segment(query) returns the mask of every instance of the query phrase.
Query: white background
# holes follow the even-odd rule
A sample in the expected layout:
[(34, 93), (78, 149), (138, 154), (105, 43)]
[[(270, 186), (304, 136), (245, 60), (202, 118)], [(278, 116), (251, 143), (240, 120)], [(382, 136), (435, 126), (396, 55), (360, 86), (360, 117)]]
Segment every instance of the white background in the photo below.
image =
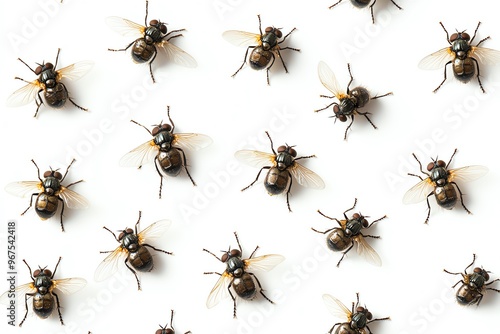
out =
[[(32, 210), (20, 217), (30, 201), (1, 192), (1, 257), (6, 265), (6, 222), (17, 221), (18, 285), (30, 281), (24, 259), (35, 269), (39, 265), (53, 269), (59, 255), (63, 257), (55, 278), (84, 277), (88, 286), (71, 296), (60, 296), (66, 326), (61, 327), (55, 314), (45, 321), (36, 317), (31, 310), (22, 329), (6, 326), (7, 316), (1, 316), (2, 327), (17, 333), (70, 333), (153, 332), (170, 320), (170, 310), (175, 309), (174, 327), (178, 333), (326, 333), (338, 319), (328, 312), (320, 296), (331, 293), (350, 307), (357, 291), (375, 317), (391, 316), (391, 320), (370, 325), (373, 332), (402, 334), (487, 331), (498, 317), (500, 294), (488, 292), (479, 307), (461, 307), (455, 302), (451, 286), (461, 277), (448, 275), (442, 269), (461, 272), (477, 253), (476, 265), (492, 271), (491, 278), (500, 278), (497, 207), (499, 181), (498, 138), (500, 67), (481, 66), (484, 95), (474, 79), (465, 85), (450, 77), (436, 94), (431, 91), (442, 81), (442, 71), (421, 71), (416, 65), (425, 55), (447, 46), (445, 33), (438, 24), (441, 20), (450, 32), (466, 30), (472, 35), (478, 21), (483, 21), (475, 42), (489, 35), (493, 37), (482, 46), (500, 49), (500, 22), (489, 1), (397, 1), (405, 10), (400, 11), (388, 1), (379, 0), (375, 6), (376, 25), (372, 25), (368, 9), (358, 10), (346, 0), (330, 11), (331, 1), (298, 2), (282, 1), (150, 1), (149, 20), (157, 18), (168, 23), (168, 29), (186, 28), (185, 36), (174, 41), (197, 60), (198, 68), (189, 69), (165, 62), (160, 53), (152, 68), (158, 82), (152, 85), (147, 66), (133, 64), (128, 54), (108, 52), (107, 48), (123, 48), (132, 41), (110, 30), (103, 20), (110, 15), (144, 23), (144, 1), (34, 1), (13, 1), (2, 12), (2, 67), (0, 101), (23, 85), (15, 76), (33, 80), (35, 76), (16, 58), (20, 57), (35, 68), (35, 62), (52, 61), (61, 47), (58, 69), (82, 60), (93, 60), (96, 66), (79, 81), (66, 83), (73, 99), (90, 112), (75, 109), (69, 102), (63, 111), (42, 106), (38, 118), (34, 120), (35, 103), (17, 108), (4, 107), (0, 114), (2, 153), (1, 185), (20, 180), (36, 180), (36, 171), (30, 160), (34, 159), (42, 170), (65, 167), (73, 157), (77, 159), (64, 182), (86, 181), (72, 188), (91, 202), (89, 210), (66, 210), (64, 234), (56, 217), (42, 222)], [(151, 137), (130, 118), (147, 126), (167, 120), (165, 106), (169, 105), (177, 131), (209, 134), (214, 144), (202, 150), (188, 153), (191, 174), (199, 186), (194, 188), (185, 174), (164, 180), (163, 199), (158, 199), (159, 177), (151, 163), (140, 170), (118, 166), (119, 157)], [(224, 265), (202, 251), (204, 247), (214, 252), (237, 246), (232, 232), (237, 231), (246, 257), (259, 244), (257, 255), (278, 253), (287, 259), (270, 272), (257, 274), (275, 306), (262, 299), (239, 303), (237, 320), (232, 319), (232, 302), (228, 298), (211, 310), (204, 303), (218, 277), (203, 275), (205, 271), (224, 271)], [(299, 155), (317, 154), (317, 159), (301, 161), (325, 180), (326, 188), (320, 191), (294, 185), (291, 198), (292, 214), (287, 211), (284, 196), (269, 197), (260, 183), (242, 193), (240, 189), (252, 182), (258, 170), (235, 162), (233, 152), (243, 148), (270, 152), (265, 130), (270, 132), (276, 147), (285, 143), (295, 145)], [(483, 179), (461, 186), (471, 216), (458, 206), (451, 212), (438, 208), (433, 199), (429, 225), (424, 225), (426, 202), (407, 206), (400, 202), (406, 190), (419, 181), (405, 174), (419, 170), (410, 153), (415, 152), (425, 166), (435, 156), (447, 161), (455, 148), (459, 150), (450, 168), (479, 164), (491, 170)], [(141, 275), (143, 290), (138, 292), (133, 276), (125, 269), (103, 283), (93, 282), (94, 271), (104, 256), (98, 252), (119, 246), (102, 226), (115, 230), (134, 226), (139, 209), (143, 211), (142, 228), (160, 219), (171, 219), (172, 227), (155, 245), (176, 255), (155, 254), (155, 271)], [(324, 249), (324, 237), (309, 228), (324, 230), (334, 226), (316, 213), (316, 209), (339, 219), (358, 197), (357, 209), (374, 220), (384, 215), (389, 216), (367, 232), (383, 238), (369, 241), (383, 260), (382, 268), (369, 265), (352, 250), (337, 269), (339, 255)], [(246, 67), (233, 79), (230, 75), (240, 66), (245, 50), (231, 45), (221, 38), (222, 31), (234, 29), (258, 33), (257, 14), (261, 14), (263, 27), (274, 25), (287, 33), (294, 27), (298, 28), (284, 44), (301, 49), (301, 53), (282, 51), (290, 73), (286, 74), (278, 60), (271, 72), (271, 86), (266, 85), (265, 74)], [(377, 131), (363, 118), (357, 117), (345, 142), (343, 136), (347, 123), (333, 122), (331, 109), (320, 113), (312, 112), (331, 102), (318, 96), (329, 93), (318, 80), (316, 69), (320, 59), (329, 64), (343, 87), (349, 81), (346, 65), (350, 61), (356, 85), (365, 85), (374, 95), (392, 91), (395, 95), (374, 101), (367, 106)], [(1, 278), (1, 291), (9, 289), (6, 280)], [(18, 304), (19, 320), (24, 314), (24, 305)]]

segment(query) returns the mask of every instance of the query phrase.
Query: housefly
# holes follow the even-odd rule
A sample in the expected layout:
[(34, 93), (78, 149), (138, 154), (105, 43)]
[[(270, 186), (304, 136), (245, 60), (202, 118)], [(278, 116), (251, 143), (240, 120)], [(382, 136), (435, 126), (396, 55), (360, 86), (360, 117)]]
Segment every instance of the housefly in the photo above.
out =
[(369, 324), (376, 321), (389, 320), (390, 317), (379, 318), (373, 319), (372, 313), (365, 307), (359, 306), (359, 293), (356, 293), (357, 301), (352, 303), (352, 309), (350, 310), (338, 299), (328, 294), (323, 294), (323, 300), (327, 308), (332, 314), (338, 318), (347, 318), (347, 322), (341, 322), (334, 324), (328, 333), (332, 334), (336, 326), (337, 328), (333, 334), (361, 334), (372, 333), (368, 325)]
[(241, 190), (244, 191), (253, 185), (259, 178), (262, 171), (267, 170), (264, 185), (270, 195), (275, 195), (280, 194), (286, 191), (286, 200), (289, 211), (291, 212), (289, 197), (293, 178), (302, 186), (319, 189), (323, 189), (325, 185), (322, 178), (296, 161), (300, 160), (315, 157), (314, 155), (308, 156), (297, 157), (297, 153), (293, 147), (288, 145), (282, 145), (275, 151), (273, 146), (273, 142), (267, 130), (266, 134), (270, 140), (272, 153), (263, 152), (252, 150), (240, 150), (235, 153), (235, 157), (240, 161), (252, 166), (260, 168), (257, 178), (249, 185)]
[(372, 264), (379, 266), (383, 263), (376, 252), (365, 240), (366, 237), (376, 238), (380, 238), (379, 236), (365, 235), (362, 232), (363, 229), (367, 229), (377, 222), (387, 217), (384, 216), (368, 224), (367, 218), (360, 213), (354, 213), (350, 219), (347, 217), (346, 213), (354, 209), (358, 200), (355, 199), (354, 205), (350, 208), (344, 211), (344, 220), (339, 220), (336, 218), (329, 217), (318, 210), (318, 213), (324, 217), (337, 222), (339, 226), (323, 231), (319, 231), (313, 228), (311, 229), (317, 233), (328, 234), (327, 239), (327, 247), (333, 251), (342, 251), (343, 255), (337, 264), (337, 268), (345, 256), (352, 248), (356, 242), (357, 246), (357, 250), (358, 254), (363, 255), (366, 260)]
[(258, 248), (258, 245), (251, 254), (249, 258), (245, 259), (242, 256), (242, 249), (237, 235), (235, 231), (234, 235), (238, 244), (238, 249), (228, 249), (220, 258), (210, 251), (203, 249), (206, 252), (212, 255), (220, 261), (226, 264), (226, 269), (222, 274), (217, 272), (205, 272), (205, 274), (216, 274), (220, 276), (214, 287), (209, 294), (206, 304), (209, 309), (216, 305), (229, 294), (233, 301), (233, 317), (236, 318), (236, 296), (246, 300), (254, 300), (258, 291), (268, 302), (273, 303), (263, 292), (262, 286), (256, 276), (250, 271), (269, 271), (284, 260), (284, 256), (273, 254), (253, 257)]
[(349, 89), (353, 79), (349, 63), (347, 66), (350, 75), (350, 79), (345, 92), (340, 86), (333, 72), (326, 63), (321, 61), (318, 65), (318, 74), (321, 82), (334, 96), (319, 95), (322, 97), (329, 98), (337, 98), (338, 102), (333, 102), (321, 109), (315, 110), (315, 113), (326, 109), (333, 105), (333, 107), (334, 117), (342, 122), (346, 122), (349, 117), (351, 121), (345, 131), (344, 140), (347, 140), (347, 132), (352, 125), (353, 124), (355, 115), (361, 115), (365, 117), (373, 127), (375, 130), (377, 128), (368, 116), (370, 112), (362, 112), (357, 109), (364, 107), (369, 101), (390, 95), (392, 95), (392, 92), (372, 97), (367, 89), (363, 87), (356, 87)]
[(132, 47), (131, 53), (133, 61), (137, 63), (148, 63), (153, 83), (155, 80), (152, 69), (152, 64), (156, 57), (158, 50), (162, 50), (165, 54), (168, 60), (185, 67), (192, 68), (197, 66), (196, 60), (190, 55), (178, 47), (172, 44), (171, 40), (184, 35), (178, 33), (186, 29), (173, 30), (168, 33), (166, 25), (167, 24), (155, 19), (148, 22), (148, 1), (146, 0), (146, 12), (144, 25), (138, 24), (126, 19), (118, 17), (108, 17), (106, 20), (107, 24), (115, 31), (123, 35), (135, 39), (129, 45), (122, 49), (107, 49), (111, 51), (125, 51)]
[(62, 81), (63, 79), (76, 80), (80, 78), (88, 72), (92, 67), (94, 63), (91, 61), (83, 61), (70, 65), (56, 71), (60, 50), (59, 48), (54, 65), (50, 62), (39, 64), (37, 68), (33, 70), (26, 62), (19, 58), (18, 59), (32, 71), (37, 76), (37, 80), (29, 81), (16, 76), (15, 79), (23, 81), (27, 84), (14, 92), (7, 100), (7, 105), (13, 107), (21, 106), (29, 103), (35, 100), (37, 107), (34, 117), (36, 117), (41, 106), (44, 102), (40, 94), (42, 91), (46, 103), (51, 107), (56, 108), (62, 108), (68, 100), (76, 107), (87, 112), (87, 109), (80, 106), (72, 100), (65, 85)]
[(59, 202), (61, 202), (60, 222), (62, 231), (64, 231), (63, 216), (65, 205), (72, 209), (80, 209), (88, 207), (88, 201), (82, 196), (68, 188), (83, 181), (82, 179), (65, 186), (61, 184), (64, 180), (71, 166), (75, 162), (74, 158), (63, 175), (57, 170), (46, 171), (43, 175), (43, 180), (40, 175), (40, 171), (34, 160), (31, 160), (37, 169), (38, 173), (38, 181), (22, 181), (10, 183), (5, 188), (7, 192), (20, 197), (25, 197), (29, 195), (31, 197), (29, 207), (20, 215), (24, 215), (33, 205), (33, 198), (36, 197), (35, 204), (34, 204), (37, 215), (43, 220), (50, 218), (57, 212)]
[[(300, 51), (299, 49), (288, 47), (284, 47), (280, 46), (295, 29), (294, 28), (287, 34), (284, 37), (280, 29), (273, 27), (268, 27), (262, 32), (260, 15), (258, 15), (259, 25), (259, 34), (234, 30), (230, 30), (223, 33), (223, 38), (232, 44), (238, 46), (246, 46), (247, 48), (242, 65), (240, 67), (232, 76), (233, 77), (244, 67), (248, 57), (248, 62), (251, 68), (255, 70), (259, 70), (266, 69), (267, 80), (267, 84), (270, 85), (269, 76), (269, 70), (273, 65), (276, 58), (280, 59), (284, 68), (286, 73), (289, 73), (281, 54), (280, 50), (287, 50)], [(250, 56), (247, 55), (251, 49)]]
[[(350, 0), (353, 6), (357, 7), (358, 8), (364, 8), (368, 6), (369, 5), (371, 13), (372, 22), (374, 25), (375, 21), (374, 16), (374, 12), (373, 8), (377, 0)], [(344, 0), (339, 0), (339, 1), (329, 7), (330, 10)], [(402, 8), (393, 0), (390, 1), (400, 10), (402, 10)]]
[[(86, 280), (82, 278), (78, 278), (54, 279), (55, 274), (61, 260), (60, 256), (53, 272), (47, 269), (41, 267), (33, 272), (25, 260), (23, 260), (29, 270), (32, 282), (26, 283), (15, 288), (15, 295), (20, 296), (24, 296), (26, 311), (24, 317), (19, 324), (20, 328), (26, 319), (28, 312), (28, 299), (33, 297), (33, 310), (38, 317), (45, 319), (49, 317), (56, 307), (61, 325), (64, 325), (60, 307), (59, 297), (56, 291), (66, 295), (72, 294), (83, 288), (86, 284)], [(12, 291), (9, 290), (0, 296), (0, 303), (6, 304), (12, 296)]]
[(462, 275), (462, 279), (452, 286), (453, 289), (460, 283), (462, 284), (456, 292), (456, 298), (458, 303), (462, 305), (472, 305), (474, 304), (479, 305), (483, 297), (483, 291), (490, 290), (500, 292), (500, 290), (487, 287), (489, 285), (497, 281), (500, 281), (500, 279), (496, 279), (488, 283), (485, 283), (490, 279), (489, 272), (482, 268), (476, 267), (474, 268), (472, 273), (468, 275), (467, 271), (474, 263), (477, 256), (473, 253), (473, 261), (464, 269), (464, 273), (454, 273), (444, 269), (446, 273), (454, 275)]
[(163, 177), (170, 176), (177, 176), (183, 167), (194, 186), (196, 185), (187, 168), (187, 164), (184, 149), (191, 150), (197, 150), (205, 147), (211, 144), (211, 138), (205, 135), (193, 133), (174, 133), (175, 126), (170, 116), (170, 108), (168, 105), (167, 110), (167, 115), (171, 124), (160, 124), (155, 126), (151, 131), (144, 126), (132, 120), (131, 122), (143, 127), (153, 138), (134, 149), (123, 156), (120, 161), (120, 165), (124, 166), (141, 168), (145, 163), (155, 162), (155, 166), (160, 178), (159, 198), (161, 198), (162, 191)]
[(453, 33), (450, 37), (442, 22), (439, 23), (446, 33), (449, 46), (431, 54), (422, 59), (419, 64), (420, 68), (428, 70), (436, 70), (444, 67), (444, 79), (434, 91), (435, 93), (440, 88), (447, 79), (446, 72), (447, 65), (451, 64), (455, 78), (466, 84), (478, 71), (476, 76), (481, 90), (485, 93), (480, 78), (479, 62), (486, 65), (492, 65), (500, 63), (500, 51), (481, 47), (479, 45), (491, 37), (489, 36), (481, 40), (474, 46), (471, 45), (476, 36), (477, 31), (481, 23), (480, 21), (475, 30), (472, 38), (465, 31)]
[(426, 199), (428, 209), (428, 213), (424, 223), (428, 223), (431, 209), (429, 202), (429, 197), (434, 194), (438, 205), (449, 210), (453, 209), (458, 200), (457, 189), (460, 196), (460, 201), (463, 207), (469, 214), (471, 213), (464, 204), (462, 193), (458, 185), (455, 181), (463, 182), (476, 180), (486, 174), (488, 171), (487, 167), (476, 165), (463, 167), (455, 169), (449, 169), (448, 167), (457, 151), (456, 148), (447, 164), (442, 160), (435, 159), (427, 165), (427, 172), (423, 171), (421, 163), (414, 153), (413, 155), (419, 164), (421, 173), (428, 177), (424, 178), (415, 174), (409, 173), (410, 176), (418, 177), (421, 181), (407, 191), (403, 198), (403, 203), (408, 204), (412, 204), (420, 202)]
[(106, 227), (102, 227), (110, 232), (120, 244), (115, 250), (102, 252), (100, 253), (110, 253), (100, 264), (96, 270), (95, 275), (95, 280), (99, 282), (105, 280), (116, 272), (120, 263), (125, 263), (126, 267), (133, 273), (136, 279), (139, 291), (142, 288), (136, 271), (147, 272), (153, 270), (153, 258), (148, 248), (171, 255), (172, 253), (155, 247), (149, 244), (149, 242), (162, 236), (166, 230), (172, 223), (168, 220), (161, 220), (152, 224), (140, 232), (138, 232), (138, 227), (141, 217), (141, 211), (139, 211), (139, 217), (134, 229), (126, 228), (120, 232), (118, 237), (111, 230)]

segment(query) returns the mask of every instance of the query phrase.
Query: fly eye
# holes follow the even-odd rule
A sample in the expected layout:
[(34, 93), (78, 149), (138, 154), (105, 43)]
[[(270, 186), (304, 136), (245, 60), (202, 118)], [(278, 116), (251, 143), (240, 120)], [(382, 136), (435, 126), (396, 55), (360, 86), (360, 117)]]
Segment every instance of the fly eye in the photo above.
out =
[(296, 157), (297, 155), (297, 153), (295, 149), (291, 148), (290, 147), (288, 151), (289, 153), (292, 157)]
[(346, 122), (347, 120), (347, 119), (346, 115), (338, 115), (337, 118), (342, 122)]
[(128, 234), (131, 234), (135, 232), (130, 228), (128, 228), (124, 231)]
[(172, 128), (170, 124), (163, 124), (162, 127), (162, 129), (164, 129), (168, 131), (170, 131)]
[(458, 34), (457, 33), (453, 33), (450, 38), (450, 42), (452, 42), (456, 40), (458, 38)]
[(39, 66), (35, 69), (35, 74), (37, 75), (41, 74), (42, 70), (42, 68), (43, 67)]
[(155, 333), (156, 334), (163, 334), (163, 330), (162, 329), (158, 329)]
[(340, 109), (338, 105), (334, 105), (333, 110), (335, 114), (338, 114), (340, 111)]
[(482, 275), (485, 279), (487, 282), (489, 279), (489, 275), (484, 269), (482, 272)]
[(265, 33), (269, 33), (273, 31), (273, 28), (271, 27), (266, 27), (265, 32)]
[(158, 24), (158, 20), (151, 20), (149, 24), (152, 26), (156, 26)]
[(444, 161), (440, 160), (438, 160), (437, 163), (438, 166), (441, 167), (445, 167), (446, 165), (446, 163)]
[(360, 214), (356, 213), (354, 213), (353, 216), (354, 219), (359, 219), (360, 218)]
[(226, 262), (228, 260), (229, 256), (227, 253), (224, 253), (221, 258), (222, 263), (223, 262)]
[(277, 30), (276, 28), (275, 33), (278, 38), (281, 38), (282, 37), (282, 33), (278, 28)]
[(52, 272), (50, 270), (46, 269), (42, 271), (44, 272), (43, 273), (47, 276), (52, 276)]
[(427, 166), (427, 170), (430, 171), (433, 169), (434, 169), (435, 165), (435, 164), (434, 162), (430, 162)]
[(279, 146), (277, 150), (279, 153), (282, 152), (286, 151), (287, 147), (282, 145), (283, 146)]
[(476, 273), (481, 274), (483, 270), (481, 268), (477, 267), (475, 268), (474, 268), (473, 272)]
[(461, 37), (465, 40), (467, 41), (470, 40), (470, 35), (467, 33), (463, 32), (462, 34), (461, 32)]
[(124, 232), (121, 232), (118, 237), (118, 240), (122, 240), (125, 234)]
[(165, 334), (174, 334), (175, 333), (174, 330), (173, 330), (169, 328), (165, 330)]
[(46, 171), (45, 173), (44, 171), (43, 177), (46, 178), (52, 176), (52, 173), (54, 172), (50, 171)]
[(362, 222), (362, 226), (366, 228), (367, 226), (368, 228), (368, 224), (369, 225), (367, 220), (365, 219), (363, 219)]
[(45, 67), (46, 70), (49, 70), (53, 68), (53, 64), (51, 63), (46, 63), (44, 67)]
[(238, 250), (237, 249), (233, 249), (232, 251), (231, 249), (230, 255), (233, 257), (239, 257), (241, 256), (241, 252)]
[(56, 171), (55, 173), (54, 171), (54, 177), (60, 180), (62, 180), (62, 175), (61, 173)]
[(39, 276), (39, 275), (41, 272), (42, 271), (38, 269), (34, 271), (33, 276), (35, 277)]
[(152, 131), (152, 135), (154, 136), (158, 134), (159, 130), (159, 127), (154, 127)]
[(160, 30), (162, 34), (166, 34), (167, 32), (167, 28), (163, 23), (160, 27)]
[(371, 312), (367, 312), (366, 316), (368, 320), (371, 320), (373, 317)]
[(365, 311), (364, 307), (359, 306), (356, 308), (356, 312), (360, 312), (361, 313)]

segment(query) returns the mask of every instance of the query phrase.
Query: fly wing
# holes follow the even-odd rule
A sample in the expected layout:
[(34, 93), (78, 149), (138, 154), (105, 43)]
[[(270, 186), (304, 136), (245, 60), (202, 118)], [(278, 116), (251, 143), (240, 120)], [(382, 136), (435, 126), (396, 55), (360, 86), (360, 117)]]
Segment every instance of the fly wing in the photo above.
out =
[(432, 182), (430, 178), (425, 178), (427, 179), (422, 180), (406, 192), (403, 198), (403, 204), (413, 204), (418, 203), (424, 200), (433, 191), (434, 187)]
[(21, 181), (17, 182), (13, 182), (8, 184), (5, 188), (6, 191), (11, 194), (19, 197), (23, 197), (30, 196), (35, 193), (43, 192), (44, 190), (42, 183), (39, 181)]
[(204, 148), (208, 146), (212, 143), (212, 139), (205, 135), (193, 133), (179, 133), (174, 135), (174, 139), (172, 143), (177, 145), (183, 149), (194, 150), (198, 150)]
[(261, 35), (253, 33), (235, 30), (230, 30), (225, 32), (221, 35), (225, 40), (236, 46), (252, 46), (252, 45), (256, 46), (261, 44)]
[(59, 80), (63, 78), (66, 78), (74, 81), (79, 79), (85, 75), (94, 65), (94, 61), (82, 61), (77, 63), (76, 63), (63, 68), (57, 71), (57, 79)]
[(185, 51), (171, 43), (165, 40), (159, 45), (160, 49), (164, 51), (166, 55), (168, 60), (176, 64), (189, 68), (193, 68), (197, 67), (197, 63), (195, 59)]
[(113, 16), (111, 17), (107, 17), (105, 20), (108, 26), (113, 30), (125, 36), (132, 37), (136, 39), (144, 36), (144, 34), (146, 27), (126, 19), (119, 17)]
[(419, 68), (426, 70), (434, 70), (438, 69), (443, 68), (446, 64), (454, 59), (454, 54), (450, 47), (446, 47), (423, 58), (418, 64)]
[(323, 189), (325, 186), (324, 182), (321, 177), (312, 171), (300, 164), (295, 162), (293, 166), (288, 169), (292, 175), (297, 181), (301, 186), (308, 187), (316, 189)]
[(154, 142), (154, 140), (150, 140), (142, 144), (126, 154), (121, 158), (119, 163), (121, 166), (132, 167), (140, 167), (145, 164), (152, 162), (155, 158), (159, 150), (158, 146)]
[[(28, 282), (30, 283), (23, 284), (19, 286), (17, 286), (14, 290), (16, 299), (17, 298), (24, 298), (25, 293), (32, 293), (36, 292), (36, 287), (35, 287), (33, 282)], [(9, 290), (5, 292), (0, 296), (0, 304), (6, 305), (10, 304), (10, 301), (12, 292), (13, 291)]]
[(104, 280), (108, 278), (114, 274), (118, 269), (119, 263), (122, 263), (128, 254), (126, 250), (119, 246), (113, 251), (100, 263), (95, 272), (94, 277), (95, 281), (99, 282)]
[(22, 106), (27, 104), (33, 101), (36, 97), (39, 91), (44, 89), (42, 85), (37, 79), (25, 85), (17, 90), (8, 97), (7, 102), (7, 106), (14, 107)]
[(69, 208), (74, 209), (81, 209), (86, 208), (90, 205), (89, 204), (86, 198), (79, 194), (74, 191), (62, 186), (61, 185), (61, 189), (58, 195), (62, 198), (63, 201)]
[(277, 265), (286, 259), (282, 255), (272, 254), (268, 254), (270, 255), (265, 255), (254, 258), (244, 260), (245, 268), (254, 271), (268, 271), (272, 269)]
[(219, 278), (215, 285), (211, 291), (207, 299), (206, 304), (209, 309), (217, 305), (221, 300), (226, 298), (229, 294), (228, 288), (230, 285), (233, 277), (226, 272), (224, 272)]
[(156, 222), (150, 225), (140, 232), (138, 233), (139, 243), (141, 244), (147, 241), (150, 241), (161, 237), (165, 232), (171, 225), (172, 221), (165, 219)]
[(488, 168), (484, 166), (476, 165), (462, 167), (461, 168), (449, 170), (449, 176), (448, 181), (451, 182), (457, 180), (465, 182), (473, 181), (483, 176), (488, 172)]
[(327, 308), (336, 318), (341, 319), (351, 319), (352, 314), (351, 312), (341, 301), (334, 297), (328, 294), (324, 294), (322, 297), (325, 304)]
[(252, 150), (240, 150), (235, 153), (235, 158), (241, 162), (254, 167), (261, 168), (265, 166), (274, 165), (276, 155), (264, 152)]
[(496, 65), (500, 63), (500, 51), (487, 48), (477, 47), (472, 46), (474, 47), (471, 47), (471, 51), (468, 56), (475, 58), (476, 59), (483, 64), (490, 65)]
[(66, 278), (68, 279), (52, 280), (53, 286), (53, 288), (58, 290), (67, 295), (73, 294), (83, 288), (87, 283), (86, 279), (80, 278)]
[(321, 82), (326, 88), (338, 98), (342, 97), (342, 96), (346, 95), (345, 91), (341, 88), (333, 72), (328, 65), (324, 61), (320, 61), (318, 65), (318, 75)]
[(377, 266), (381, 266), (382, 262), (379, 256), (374, 249), (370, 246), (362, 235), (359, 235), (354, 238), (354, 240), (357, 244), (357, 251), (359, 255), (361, 255), (370, 263)]

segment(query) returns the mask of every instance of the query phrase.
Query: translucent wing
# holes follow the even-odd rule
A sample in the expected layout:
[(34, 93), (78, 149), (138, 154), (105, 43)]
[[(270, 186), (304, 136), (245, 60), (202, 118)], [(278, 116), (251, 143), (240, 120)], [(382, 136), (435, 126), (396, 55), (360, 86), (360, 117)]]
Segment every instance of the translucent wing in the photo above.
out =
[(164, 51), (166, 55), (168, 60), (174, 62), (175, 64), (183, 66), (188, 68), (192, 68), (197, 67), (197, 63), (195, 59), (185, 51), (171, 43), (165, 40), (158, 46), (162, 46), (160, 49)]
[(86, 279), (80, 278), (66, 278), (68, 279), (52, 280), (53, 284), (53, 288), (58, 290), (67, 295), (73, 294), (83, 288), (87, 283)]
[(234, 30), (225, 31), (222, 35), (224, 39), (234, 45), (239, 46), (244, 46), (261, 45), (261, 35), (253, 33), (241, 31)]
[(95, 281), (99, 282), (104, 280), (108, 278), (114, 274), (118, 269), (119, 264), (123, 262), (127, 256), (128, 252), (120, 246), (113, 251), (100, 263), (95, 272), (94, 277)]
[(484, 64), (491, 65), (496, 65), (500, 63), (500, 51), (492, 49), (479, 47), (471, 47), (471, 51), (469, 55)]
[[(25, 293), (31, 293), (36, 292), (36, 289), (33, 282), (30, 282), (16, 287), (14, 291), (15, 291), (16, 298), (24, 298)], [(0, 296), (0, 304), (8, 305), (10, 303), (11, 295), (10, 297), (11, 291), (9, 290), (5, 292)]]
[(228, 293), (228, 288), (232, 280), (232, 276), (225, 271), (219, 278), (215, 285), (208, 296), (206, 304), (208, 308), (211, 308), (218, 304), (221, 300), (226, 298), (229, 294)]
[(454, 60), (454, 54), (451, 49), (451, 47), (446, 47), (423, 58), (418, 64), (419, 68), (427, 70), (434, 70), (442, 68), (450, 61)]
[(44, 190), (42, 183), (39, 181), (21, 181), (17, 182), (13, 182), (8, 184), (5, 188), (6, 191), (11, 194), (20, 197), (24, 197), (29, 196), (35, 193), (38, 193)]
[(165, 220), (161, 220), (154, 223), (150, 225), (140, 232), (138, 234), (139, 239), (139, 243), (143, 243), (147, 240), (148, 241), (160, 238), (171, 225), (171, 221), (166, 219)]
[(140, 167), (145, 164), (153, 161), (158, 153), (159, 149), (157, 145), (156, 145), (152, 139), (147, 142), (142, 144), (136, 148), (126, 154), (121, 158), (119, 162), (121, 166), (132, 167)]
[(325, 186), (324, 182), (321, 177), (312, 171), (300, 164), (295, 162), (293, 166), (288, 169), (292, 175), (297, 181), (301, 186), (308, 187), (316, 189), (323, 189)]
[(57, 79), (59, 80), (62, 78), (66, 78), (70, 80), (77, 80), (81, 78), (83, 76), (94, 66), (94, 62), (92, 61), (83, 61), (76, 63), (63, 68), (59, 70), (57, 70), (57, 75), (58, 75)]
[(347, 318), (349, 321), (351, 318), (352, 314), (351, 312), (341, 301), (334, 297), (328, 294), (324, 294), (322, 297), (325, 304), (327, 308), (335, 317), (339, 319), (343, 319)]
[(38, 80), (36, 80), (31, 82), (20, 88), (10, 95), (7, 100), (7, 105), (11, 107), (16, 107), (20, 106), (25, 105), (33, 101), (36, 97), (39, 91), (43, 89), (43, 87)]
[(240, 150), (235, 153), (235, 157), (241, 162), (254, 167), (261, 168), (265, 166), (275, 165), (275, 158), (276, 156), (272, 153), (268, 153), (259, 151), (249, 150)]
[(381, 266), (382, 262), (379, 256), (376, 252), (366, 241), (361, 235), (359, 235), (354, 238), (355, 243), (356, 241), (357, 243), (357, 251), (359, 255), (361, 255), (370, 263), (377, 266)]
[(87, 208), (89, 205), (87, 199), (81, 195), (65, 187), (61, 187), (61, 189), (58, 195), (59, 195), (67, 206), (72, 209), (80, 209)]
[(449, 170), (450, 175), (448, 179), (449, 182), (457, 180), (464, 182), (473, 181), (483, 176), (488, 172), (488, 168), (483, 166), (477, 165), (468, 166), (456, 169)]
[(277, 265), (286, 259), (283, 256), (275, 254), (268, 254), (270, 255), (265, 255), (249, 259), (244, 260), (245, 265), (246, 269), (260, 271), (268, 271), (272, 269)]
[(202, 148), (206, 147), (212, 143), (212, 139), (205, 135), (193, 133), (179, 133), (174, 135), (174, 139), (173, 143), (179, 146), (184, 149), (193, 150), (198, 150)]
[(411, 204), (418, 203), (424, 200), (434, 190), (434, 186), (430, 178), (426, 178), (422, 180), (406, 192), (403, 198), (403, 204)]
[(105, 20), (109, 27), (113, 30), (125, 36), (132, 37), (136, 39), (144, 36), (144, 34), (146, 27), (123, 18), (114, 16), (112, 17), (107, 17)]
[(318, 65), (318, 75), (321, 82), (324, 86), (338, 98), (346, 95), (345, 91), (341, 88), (333, 72), (328, 65), (324, 61), (320, 61)]

